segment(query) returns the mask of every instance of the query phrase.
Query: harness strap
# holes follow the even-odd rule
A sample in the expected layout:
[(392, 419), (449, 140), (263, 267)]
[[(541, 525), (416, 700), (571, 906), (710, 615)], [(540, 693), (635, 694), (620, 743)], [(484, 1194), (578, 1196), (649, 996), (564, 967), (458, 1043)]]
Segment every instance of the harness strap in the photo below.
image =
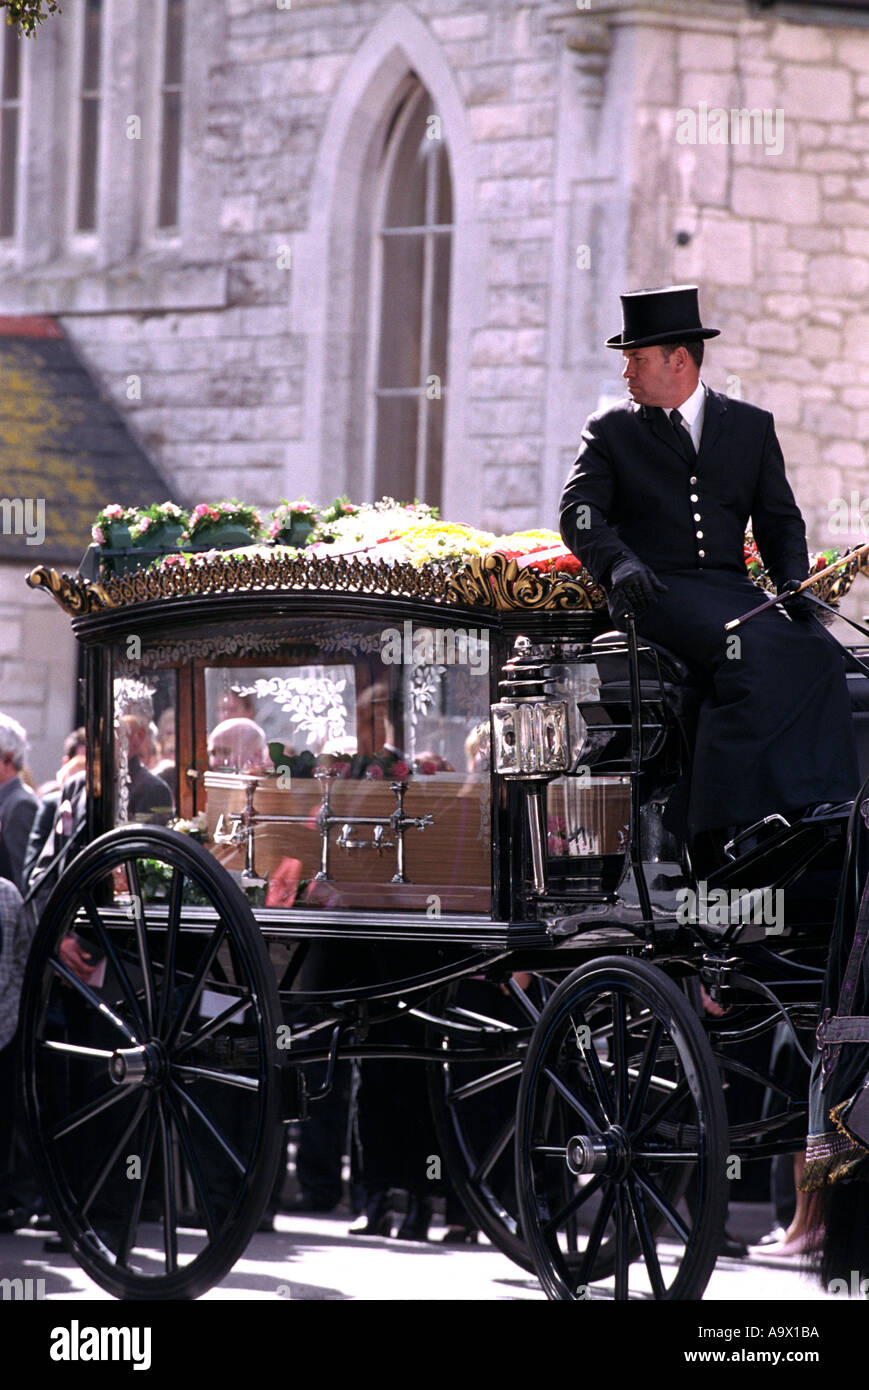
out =
[(859, 1043), (869, 1043), (869, 1017), (863, 1016), (841, 1017), (836, 1016), (828, 1019), (823, 1026), (823, 1041), (827, 1044), (852, 1042)]

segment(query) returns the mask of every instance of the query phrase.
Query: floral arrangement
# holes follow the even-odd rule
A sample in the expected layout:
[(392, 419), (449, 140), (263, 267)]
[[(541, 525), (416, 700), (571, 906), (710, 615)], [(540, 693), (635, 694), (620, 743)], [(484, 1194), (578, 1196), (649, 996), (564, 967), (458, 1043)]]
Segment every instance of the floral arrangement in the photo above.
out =
[[(151, 562), (151, 567), (172, 569), (180, 567), (187, 568), (204, 567), (216, 557), (230, 558), (242, 548), (220, 550), (216, 548), (193, 551), (180, 551), (159, 556)], [(250, 558), (270, 559), (295, 558), (300, 552), (295, 547), (274, 545), (261, 542), (252, 542), (250, 546), (243, 547), (245, 557)]]
[(342, 495), (319, 513), (319, 523), (321, 527), (333, 527), (336, 522), (357, 514), (360, 509), (360, 505), (351, 502), (346, 495)]
[[(101, 547), (110, 548), (111, 526), (129, 526), (132, 540), (139, 542), (161, 523), (185, 524), (177, 553), (158, 558), (153, 564), (167, 567), (204, 565), (219, 551), (187, 549), (194, 539), (207, 544), (209, 531), (225, 521), (247, 531), (251, 544), (237, 547), (265, 559), (305, 555), (316, 557), (352, 556), (364, 561), (412, 564), (418, 567), (432, 563), (458, 564), (476, 557), (498, 556), (543, 574), (582, 577), (585, 572), (581, 561), (565, 545), (558, 532), (547, 528), (533, 528), (499, 536), (472, 526), (442, 521), (437, 509), (417, 500), (407, 504), (386, 496), (374, 503), (355, 504), (343, 495), (323, 509), (303, 496), (291, 501), (283, 499), (271, 514), (266, 541), (259, 512), (234, 500), (196, 506), (188, 517), (175, 503), (165, 502), (141, 510), (112, 504), (100, 511), (92, 529), (93, 540)], [(750, 526), (744, 538), (744, 560), (748, 576), (767, 590), (773, 587)], [(810, 573), (817, 573), (842, 555), (837, 547), (810, 554)]]
[(764, 572), (764, 564), (753, 535), (750, 525), (746, 530), (744, 540), (744, 560), (749, 576), (752, 580), (759, 581)]
[(313, 526), (319, 518), (320, 513), (315, 504), (309, 503), (303, 495), (302, 497), (292, 502), (282, 499), (281, 503), (273, 510), (268, 527), (268, 535), (271, 540), (275, 540), (285, 531), (289, 532), (295, 523), (306, 522)]
[(505, 555), (507, 559), (517, 559), (522, 567), (529, 567), (542, 572), (576, 574), (583, 569), (582, 562), (571, 552), (557, 532), (547, 529), (533, 529), (495, 538), (489, 552)]
[[(744, 559), (749, 576), (753, 581), (774, 593), (774, 585), (766, 570), (750, 525), (746, 530), (744, 544)], [(832, 547), (825, 550), (809, 553), (809, 575), (819, 572), (840, 558), (843, 552), (837, 547)]]
[(135, 520), (130, 523), (130, 533), (134, 541), (138, 541), (149, 532), (162, 525), (168, 524), (187, 527), (190, 521), (188, 513), (174, 503), (168, 502), (153, 504), (145, 509), (131, 509), (135, 514)]
[(180, 833), (187, 834), (190, 838), (202, 843), (206, 843), (208, 829), (206, 812), (200, 811), (191, 819), (178, 818), (171, 822), (171, 828)]
[(363, 551), (399, 538), (413, 525), (427, 525), (439, 519), (437, 509), (417, 501), (405, 505), (389, 497), (384, 497), (374, 504), (364, 504), (346, 511), (331, 520), (322, 519), (312, 533), (309, 541), (318, 555), (337, 555)]
[(408, 527), (399, 538), (406, 552), (405, 558), (411, 563), (418, 565), (433, 561), (464, 560), (472, 556), (486, 554), (495, 538), (492, 534), (473, 527), (439, 521), (431, 521)]
[(255, 508), (243, 505), (233, 499), (213, 505), (200, 503), (191, 512), (189, 522), (181, 537), (182, 542), (188, 542), (222, 523), (234, 524), (249, 531), (253, 540), (259, 539), (262, 531), (262, 518)]
[(99, 512), (91, 529), (91, 536), (94, 543), (101, 546), (108, 546), (110, 526), (114, 524), (129, 525), (136, 520), (138, 513), (137, 508), (125, 508), (117, 504), (109, 504)]

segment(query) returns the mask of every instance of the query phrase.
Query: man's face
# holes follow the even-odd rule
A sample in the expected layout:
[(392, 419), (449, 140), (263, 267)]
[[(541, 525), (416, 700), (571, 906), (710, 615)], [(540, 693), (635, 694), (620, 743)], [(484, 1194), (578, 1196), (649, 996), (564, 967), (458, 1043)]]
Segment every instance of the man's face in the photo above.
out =
[(638, 404), (669, 409), (680, 406), (695, 389), (699, 373), (688, 353), (683, 348), (671, 351), (669, 358), (665, 357), (663, 348), (658, 345), (623, 352), (624, 366), (622, 374), (632, 398)]

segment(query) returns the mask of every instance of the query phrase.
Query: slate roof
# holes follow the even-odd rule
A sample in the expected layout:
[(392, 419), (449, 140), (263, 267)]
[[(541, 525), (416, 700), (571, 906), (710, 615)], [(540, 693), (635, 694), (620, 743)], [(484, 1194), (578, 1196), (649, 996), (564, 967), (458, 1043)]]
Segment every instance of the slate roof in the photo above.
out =
[(780, 4), (810, 6), (817, 8), (821, 4), (834, 10), (851, 10), (861, 12), (869, 11), (869, 0), (833, 0), (824, 5), (824, 0), (756, 0), (761, 9), (777, 8)]
[[(90, 527), (98, 511), (106, 504), (139, 505), (176, 498), (171, 487), (129, 431), (121, 414), (102, 394), (57, 320), (47, 317), (0, 317), (0, 562), (19, 560), (30, 566), (46, 562), (77, 567), (90, 541)], [(44, 542), (39, 542), (41, 513), (44, 526)]]

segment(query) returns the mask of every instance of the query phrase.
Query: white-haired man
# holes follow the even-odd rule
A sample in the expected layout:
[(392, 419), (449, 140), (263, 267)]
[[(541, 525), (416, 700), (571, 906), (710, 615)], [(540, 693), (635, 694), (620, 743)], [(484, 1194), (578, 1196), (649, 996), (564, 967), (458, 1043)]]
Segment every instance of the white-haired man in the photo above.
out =
[(21, 888), (22, 869), (29, 834), (39, 803), (35, 794), (21, 779), (20, 773), (24, 765), (27, 749), (27, 739), (25, 731), (18, 721), (7, 715), (0, 713), (0, 877), (8, 879)]

